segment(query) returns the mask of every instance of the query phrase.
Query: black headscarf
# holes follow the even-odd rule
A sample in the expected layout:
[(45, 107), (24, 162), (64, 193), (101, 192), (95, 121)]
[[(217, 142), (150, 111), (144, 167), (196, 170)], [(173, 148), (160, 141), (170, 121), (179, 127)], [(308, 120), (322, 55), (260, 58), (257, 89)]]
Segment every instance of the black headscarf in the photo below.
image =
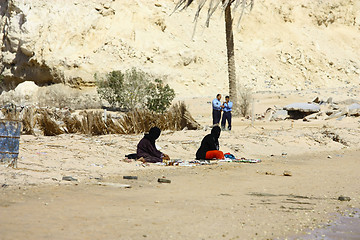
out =
[(144, 138), (148, 139), (155, 148), (155, 143), (156, 139), (158, 139), (161, 133), (161, 130), (157, 127), (152, 127), (147, 135), (146, 133), (144, 137)]
[(220, 136), (221, 130), (222, 129), (218, 126), (214, 126), (216, 127), (213, 127), (211, 131), (211, 135), (213, 136), (214, 140), (215, 140), (217, 141)]
[(222, 129), (218, 126), (216, 126), (212, 128), (211, 133), (206, 135), (201, 142), (200, 148), (197, 150), (196, 155), (196, 159), (200, 160), (201, 159), (205, 159), (206, 157), (206, 153), (209, 151), (215, 150), (219, 150), (219, 142), (218, 140), (220, 136), (221, 130)]

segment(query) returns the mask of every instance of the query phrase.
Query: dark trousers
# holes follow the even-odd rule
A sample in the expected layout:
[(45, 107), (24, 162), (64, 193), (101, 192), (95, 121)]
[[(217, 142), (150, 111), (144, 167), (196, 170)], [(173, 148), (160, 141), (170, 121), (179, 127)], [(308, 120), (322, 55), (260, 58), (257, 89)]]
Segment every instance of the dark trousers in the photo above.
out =
[(212, 113), (213, 115), (213, 124), (218, 124), (220, 122), (221, 116), (221, 111), (217, 110), (214, 110), (214, 108)]
[(231, 116), (232, 118), (231, 112), (223, 112), (223, 114), (221, 124), (222, 127), (225, 128), (226, 121), (227, 119), (228, 125), (228, 129), (231, 130)]

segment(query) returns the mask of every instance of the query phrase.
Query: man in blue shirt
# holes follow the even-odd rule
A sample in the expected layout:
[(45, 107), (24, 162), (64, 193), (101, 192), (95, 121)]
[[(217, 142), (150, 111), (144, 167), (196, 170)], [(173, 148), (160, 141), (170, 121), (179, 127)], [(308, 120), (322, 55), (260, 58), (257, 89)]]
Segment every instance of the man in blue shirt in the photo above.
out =
[(213, 120), (213, 124), (219, 124), (221, 118), (221, 114), (222, 108), (225, 106), (221, 105), (221, 94), (217, 94), (216, 98), (212, 101), (212, 107), (213, 111), (212, 112)]
[(234, 104), (230, 101), (229, 100), (229, 96), (226, 96), (225, 98), (225, 102), (223, 104), (223, 114), (221, 123), (221, 127), (224, 129), (225, 129), (226, 121), (227, 119), (228, 125), (228, 130), (231, 130), (231, 117), (232, 117), (231, 113), (233, 105)]

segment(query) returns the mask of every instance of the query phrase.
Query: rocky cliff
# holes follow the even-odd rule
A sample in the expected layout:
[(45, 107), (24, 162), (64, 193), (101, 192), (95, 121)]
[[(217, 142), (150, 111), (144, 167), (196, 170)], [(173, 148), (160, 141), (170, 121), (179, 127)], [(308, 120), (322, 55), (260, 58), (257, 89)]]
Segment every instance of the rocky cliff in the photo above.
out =
[[(216, 12), (211, 20), (209, 28), (204, 28), (205, 16), (200, 16), (198, 27), (192, 39), (194, 25), (193, 21), (196, 5), (184, 11), (172, 14), (176, 0), (74, 0), (70, 1), (54, 0), (0, 0), (0, 6), (0, 72), (2, 76), (1, 91), (13, 89), (21, 82), (32, 81), (39, 87), (61, 83), (81, 90), (94, 87), (94, 74), (137, 67), (156, 75), (165, 75), (169, 84), (176, 90), (178, 96), (213, 95), (219, 92), (226, 93), (228, 88), (224, 26), (222, 11)], [(279, 90), (360, 85), (360, 1), (344, 0), (315, 1), (301, 0), (256, 0), (253, 11), (245, 16), (240, 26), (236, 29), (235, 36), (237, 75), (242, 84), (256, 90)]]

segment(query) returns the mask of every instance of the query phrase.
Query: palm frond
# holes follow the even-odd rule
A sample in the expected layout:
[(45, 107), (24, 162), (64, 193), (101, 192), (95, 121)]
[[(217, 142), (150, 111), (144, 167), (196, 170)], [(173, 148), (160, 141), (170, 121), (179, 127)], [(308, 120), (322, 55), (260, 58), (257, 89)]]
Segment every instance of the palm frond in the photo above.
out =
[[(220, 5), (222, 10), (222, 15), (225, 9), (229, 4), (232, 5), (233, 19), (235, 19), (236, 14), (234, 13), (240, 12), (237, 22), (238, 29), (241, 21), (246, 9), (252, 10), (254, 5), (255, 0), (200, 0), (199, 4), (196, 11), (194, 18), (194, 28), (192, 38), (195, 32), (200, 14), (206, 3), (209, 2), (205, 24), (206, 27), (209, 27), (211, 17)], [(178, 10), (181, 11), (189, 7), (195, 0), (178, 0), (173, 12), (171, 14)]]
[(199, 16), (201, 11), (207, 0), (202, 0), (199, 4), (197, 11), (194, 18), (194, 24), (195, 22), (194, 27), (192, 37), (193, 40), (195, 33), (198, 21)]
[(211, 17), (218, 7), (220, 3), (220, 1), (217, 1), (217, 4), (216, 2), (214, 7), (212, 7), (214, 2), (214, 0), (211, 0), (208, 10), (208, 14), (205, 25), (206, 27), (210, 27), (209, 26), (210, 19)]

